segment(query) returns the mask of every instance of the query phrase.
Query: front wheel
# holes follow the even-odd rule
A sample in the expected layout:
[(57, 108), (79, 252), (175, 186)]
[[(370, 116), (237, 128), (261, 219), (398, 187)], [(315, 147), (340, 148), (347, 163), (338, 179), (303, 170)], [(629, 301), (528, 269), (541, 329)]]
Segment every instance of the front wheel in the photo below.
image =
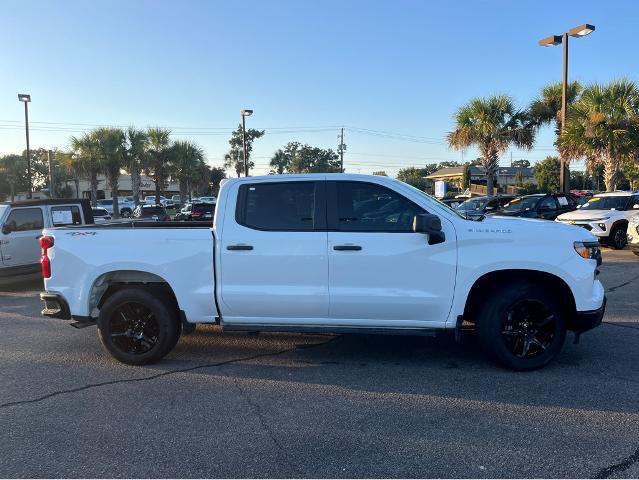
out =
[(531, 283), (521, 282), (503, 288), (487, 299), (480, 311), (477, 320), (477, 329), (482, 349), (488, 356), (500, 364), (512, 370), (527, 371), (543, 367), (555, 358), (562, 348), (566, 335), (566, 324), (556, 299), (545, 290)]
[(627, 242), (627, 225), (617, 225), (610, 233), (609, 239), (609, 244), (613, 249), (620, 250), (626, 246)]
[(131, 288), (117, 291), (104, 302), (99, 314), (98, 325), (100, 340), (109, 353), (119, 361), (131, 365), (140, 365), (154, 363), (158, 361), (171, 351), (179, 339), (180, 331), (180, 323), (175, 308), (152, 290), (139, 288)]

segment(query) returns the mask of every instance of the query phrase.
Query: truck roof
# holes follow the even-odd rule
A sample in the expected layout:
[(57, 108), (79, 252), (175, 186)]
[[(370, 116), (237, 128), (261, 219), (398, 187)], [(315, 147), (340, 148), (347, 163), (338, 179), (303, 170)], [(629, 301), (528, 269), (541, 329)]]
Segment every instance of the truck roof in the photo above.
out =
[(8, 205), (14, 207), (32, 206), (51, 205), (59, 205), (76, 204), (80, 204), (89, 203), (89, 199), (36, 199), (34, 200), (30, 200), (10, 201), (0, 202), (0, 204), (4, 205)]

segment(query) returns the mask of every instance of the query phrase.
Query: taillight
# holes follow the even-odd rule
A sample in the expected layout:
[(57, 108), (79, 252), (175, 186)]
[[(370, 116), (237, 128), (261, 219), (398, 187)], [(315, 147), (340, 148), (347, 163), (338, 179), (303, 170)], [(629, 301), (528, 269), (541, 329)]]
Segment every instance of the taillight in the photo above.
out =
[(51, 267), (50, 260), (48, 257), (48, 249), (54, 246), (54, 238), (47, 236), (41, 236), (39, 240), (42, 251), (41, 263), (42, 271), (43, 278), (51, 278)]
[(201, 213), (199, 212), (192, 212), (191, 215), (193, 217), (197, 217), (201, 216)]

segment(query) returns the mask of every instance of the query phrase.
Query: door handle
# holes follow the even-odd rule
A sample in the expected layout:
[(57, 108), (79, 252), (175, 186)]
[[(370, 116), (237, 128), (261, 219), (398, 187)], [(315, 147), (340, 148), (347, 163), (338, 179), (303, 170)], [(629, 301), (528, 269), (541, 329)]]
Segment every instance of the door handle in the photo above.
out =
[(362, 250), (362, 247), (358, 245), (337, 245), (333, 247), (334, 250), (339, 251), (358, 251)]
[(239, 245), (230, 245), (226, 246), (227, 250), (236, 251), (244, 251), (253, 250), (253, 246), (249, 245), (241, 245), (237, 244)]

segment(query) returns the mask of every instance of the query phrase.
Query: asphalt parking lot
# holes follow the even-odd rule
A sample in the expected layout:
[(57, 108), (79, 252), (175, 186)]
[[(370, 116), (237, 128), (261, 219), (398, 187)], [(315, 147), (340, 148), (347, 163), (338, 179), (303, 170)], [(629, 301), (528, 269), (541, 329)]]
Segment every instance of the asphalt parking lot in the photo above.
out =
[(608, 309), (602, 327), (585, 334), (577, 346), (568, 341), (558, 361), (541, 371), (514, 374), (484, 360), (469, 334), (460, 345), (444, 338), (221, 333), (217, 327), (199, 327), (195, 334), (182, 337), (176, 349), (160, 364), (147, 367), (122, 366), (101, 350), (94, 326), (76, 331), (67, 322), (39, 317), (41, 281), (21, 282), (0, 286), (0, 477), (596, 477), (639, 477), (639, 258), (630, 253), (605, 250), (601, 276), (608, 294)]

